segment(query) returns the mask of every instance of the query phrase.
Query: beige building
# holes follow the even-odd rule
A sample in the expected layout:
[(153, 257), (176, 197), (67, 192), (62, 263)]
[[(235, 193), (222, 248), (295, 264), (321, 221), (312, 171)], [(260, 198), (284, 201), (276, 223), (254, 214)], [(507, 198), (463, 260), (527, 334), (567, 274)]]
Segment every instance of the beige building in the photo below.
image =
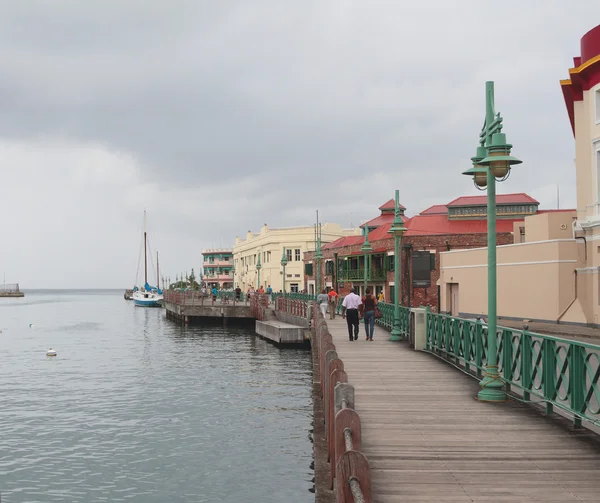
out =
[[(576, 144), (577, 209), (545, 212), (526, 217), (523, 223), (514, 223), (514, 244), (497, 247), (497, 308), (499, 317), (594, 325), (598, 325), (600, 316), (600, 64), (600, 25), (583, 36), (581, 43), (581, 56), (574, 58), (574, 68), (569, 69), (570, 79), (560, 81)], [(440, 279), (441, 309), (462, 316), (487, 315), (487, 247), (471, 250), (459, 250), (442, 253)]]
[[(234, 278), (235, 285), (240, 287), (245, 292), (249, 287), (258, 288), (261, 284), (265, 289), (269, 284), (274, 292), (282, 291), (285, 280), (286, 292), (299, 292), (305, 290), (303, 254), (308, 251), (315, 251), (315, 226), (286, 227), (269, 229), (265, 223), (258, 233), (248, 232), (245, 239), (237, 237), (233, 249), (233, 261), (235, 269)], [(329, 223), (323, 223), (321, 229), (321, 241), (322, 245), (336, 240), (340, 237), (359, 234), (361, 229), (343, 229), (339, 224)], [(284, 248), (287, 258), (286, 273), (284, 278), (281, 264)], [(257, 266), (260, 256), (260, 285), (258, 281), (258, 273)]]

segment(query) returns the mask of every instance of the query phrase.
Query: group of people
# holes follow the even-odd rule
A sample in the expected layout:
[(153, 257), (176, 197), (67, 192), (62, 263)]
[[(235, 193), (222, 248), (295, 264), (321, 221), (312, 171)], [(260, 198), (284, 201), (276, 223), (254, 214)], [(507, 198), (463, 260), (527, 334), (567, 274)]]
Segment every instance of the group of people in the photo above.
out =
[[(350, 293), (344, 297), (342, 304), (342, 318), (346, 318), (348, 328), (349, 340), (353, 341), (358, 339), (360, 322), (360, 318), (364, 319), (366, 338), (367, 341), (373, 341), (375, 318), (378, 303), (384, 300), (382, 291), (377, 298), (373, 293), (369, 286), (365, 292), (365, 296), (361, 297), (356, 294), (354, 288), (351, 288)], [(328, 292), (324, 289), (317, 297), (317, 301), (324, 317), (325, 316), (329, 305), (330, 319), (335, 319), (335, 313), (338, 299), (338, 295), (333, 289)]]

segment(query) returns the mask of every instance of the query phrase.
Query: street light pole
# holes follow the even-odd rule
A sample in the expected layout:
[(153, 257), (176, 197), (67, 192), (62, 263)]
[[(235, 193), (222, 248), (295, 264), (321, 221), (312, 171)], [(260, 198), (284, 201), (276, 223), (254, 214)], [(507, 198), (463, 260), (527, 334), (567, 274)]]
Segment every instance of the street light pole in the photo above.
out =
[(481, 389), (478, 394), (478, 399), (482, 401), (498, 402), (507, 400), (504, 384), (498, 370), (497, 298), (496, 225), (496, 180), (503, 181), (507, 179), (510, 173), (511, 166), (523, 162), (510, 155), (512, 146), (506, 142), (506, 135), (502, 133), (502, 117), (495, 113), (494, 92), (494, 83), (489, 80), (486, 84), (486, 110), (485, 123), (480, 134), (480, 144), (477, 149), (476, 156), (471, 158), (474, 166), (462, 174), (473, 176), (476, 187), (480, 190), (487, 188), (488, 294), (488, 311), (486, 364), (484, 376), (480, 383)]
[(281, 262), (280, 262), (283, 268), (283, 293), (285, 297), (286, 291), (286, 266), (288, 262), (285, 247), (283, 249), (283, 253), (282, 257)]
[(402, 279), (401, 272), (401, 241), (403, 233), (407, 230), (404, 226), (400, 213), (399, 198), (399, 190), (395, 190), (395, 211), (393, 225), (387, 232), (394, 236), (395, 253), (394, 256), (394, 312), (393, 327), (391, 333), (390, 341), (398, 341), (402, 340), (402, 334), (400, 328), (400, 313), (401, 283)]
[(321, 246), (321, 227), (319, 222), (318, 211), (317, 209), (317, 222), (315, 226), (315, 252), (313, 258), (314, 264), (316, 268), (316, 276), (315, 295), (319, 294), (321, 290), (320, 284), (321, 278), (321, 263), (323, 256)]
[(369, 253), (373, 251), (368, 239), (368, 226), (366, 223), (363, 231), (364, 235), (364, 242), (361, 249), (364, 255), (364, 275), (363, 296), (366, 295), (367, 283), (369, 278), (368, 263)]
[(260, 280), (261, 262), (261, 255), (262, 251), (259, 251), (258, 254), (258, 260), (256, 265), (257, 275), (258, 276), (257, 281), (258, 282), (257, 286), (257, 290), (260, 288), (261, 284), (260, 285)]

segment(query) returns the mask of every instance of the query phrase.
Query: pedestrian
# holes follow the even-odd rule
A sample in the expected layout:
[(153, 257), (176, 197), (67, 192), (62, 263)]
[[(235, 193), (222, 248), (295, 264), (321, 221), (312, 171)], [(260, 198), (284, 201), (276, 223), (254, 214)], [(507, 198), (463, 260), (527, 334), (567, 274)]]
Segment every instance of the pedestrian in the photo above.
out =
[(373, 294), (370, 287), (367, 287), (365, 295), (362, 299), (362, 309), (364, 317), (364, 321), (367, 341), (373, 341), (374, 326), (375, 318), (375, 309), (377, 305), (377, 300)]
[(338, 297), (337, 292), (332, 288), (328, 293), (329, 300), (330, 318), (331, 320), (335, 319)]
[(380, 302), (385, 302), (385, 295), (383, 291), (384, 290), (381, 290), (377, 298), (377, 301)]
[(235, 297), (237, 301), (239, 301), (241, 296), (241, 289), (238, 285), (235, 289)]
[(268, 302), (271, 303), (272, 303), (272, 297), (273, 291), (271, 286), (269, 284), (266, 290), (266, 294), (268, 295)]
[(217, 285), (213, 286), (212, 290), (213, 302), (215, 302), (217, 298), (218, 294), (218, 290), (217, 290), (216, 286)]
[(323, 317), (325, 317), (327, 309), (329, 298), (326, 292), (326, 289), (323, 289), (321, 293), (317, 297), (317, 302), (319, 305), (320, 310), (323, 315)]
[(347, 319), (348, 332), (350, 341), (357, 340), (359, 332), (359, 318), (358, 313), (359, 306), (362, 306), (361, 298), (355, 294), (355, 289), (351, 287), (350, 293), (344, 297), (342, 304), (342, 318)]

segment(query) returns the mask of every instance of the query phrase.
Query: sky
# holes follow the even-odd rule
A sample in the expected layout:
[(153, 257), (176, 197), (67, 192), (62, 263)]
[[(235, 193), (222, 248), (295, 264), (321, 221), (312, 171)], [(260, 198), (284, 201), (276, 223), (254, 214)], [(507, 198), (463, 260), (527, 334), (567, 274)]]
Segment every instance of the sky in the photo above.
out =
[(521, 163), (498, 188), (498, 193), (525, 192), (539, 200), (541, 209), (556, 208), (559, 186), (561, 208), (575, 207), (574, 141), (559, 84), (573, 64), (583, 34), (600, 23), (600, 2), (589, 0), (506, 0), (502, 3), (477, 0), (410, 2), (402, 0), (236, 0), (20, 1), (0, 0), (0, 273), (23, 288), (128, 288), (140, 278), (140, 238), (146, 209), (151, 250), (160, 252), (161, 273), (170, 276), (202, 267), (201, 249), (232, 246), (236, 238), (267, 223), (271, 227), (313, 224), (317, 208), (322, 220), (349, 227), (377, 215), (379, 206), (399, 191), (408, 216), (463, 195), (481, 195), (462, 171), (470, 167), (485, 114), (485, 81), (494, 80), (496, 109), (504, 118), (504, 131)]

